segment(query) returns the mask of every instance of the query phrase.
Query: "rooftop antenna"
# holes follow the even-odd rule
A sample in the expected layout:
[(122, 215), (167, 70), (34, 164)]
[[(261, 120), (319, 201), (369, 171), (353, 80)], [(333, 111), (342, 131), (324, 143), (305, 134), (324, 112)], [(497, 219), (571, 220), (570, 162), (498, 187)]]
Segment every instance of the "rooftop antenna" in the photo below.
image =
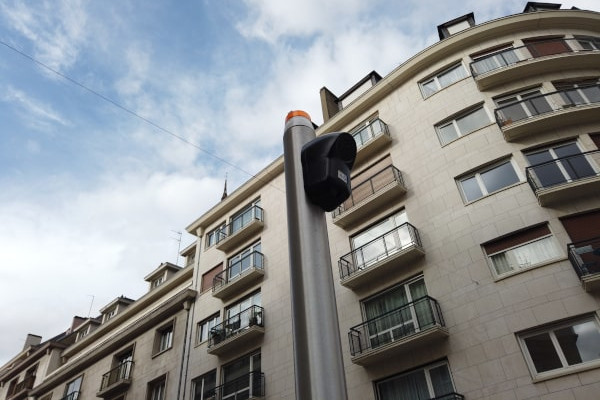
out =
[(88, 294), (87, 296), (91, 297), (90, 308), (89, 306), (88, 314), (88, 318), (92, 317), (91, 316), (91, 312), (93, 304), (95, 297), (96, 296)]
[(174, 234), (178, 235), (177, 238), (172, 238), (172, 239), (177, 241), (178, 243), (178, 248), (177, 252), (176, 261), (175, 265), (178, 265), (178, 262), (181, 249), (181, 246), (182, 232), (180, 231), (171, 230), (171, 232), (176, 233)]
[(227, 191), (227, 173), (226, 171), (225, 177), (224, 188), (223, 193), (221, 199), (221, 201), (225, 199), (228, 196)]

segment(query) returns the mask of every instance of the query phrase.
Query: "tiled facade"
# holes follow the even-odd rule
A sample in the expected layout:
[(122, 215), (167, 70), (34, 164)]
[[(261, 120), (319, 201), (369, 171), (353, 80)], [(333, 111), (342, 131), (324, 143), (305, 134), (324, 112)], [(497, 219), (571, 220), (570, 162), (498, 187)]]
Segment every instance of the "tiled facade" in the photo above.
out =
[[(546, 3), (528, 3), (526, 12), (473, 26), (473, 14), (440, 26), (441, 39), (382, 78), (375, 71), (338, 98), (324, 87), (321, 92), (324, 121), (316, 135), (345, 130), (355, 135), (359, 150), (352, 174), (353, 196), (326, 217), (348, 394), (350, 400), (427, 399), (597, 399), (600, 388), (600, 187), (600, 13), (559, 9)], [(68, 399), (295, 399), (284, 163), (280, 157), (186, 228), (198, 241), (183, 251), (186, 268), (164, 264), (147, 276), (151, 290), (105, 323), (92, 321), (80, 326), (91, 331), (44, 353), (55, 365), (37, 376), (27, 392), (30, 398), (47, 400)], [(22, 398), (10, 383), (25, 381), (28, 368), (38, 362), (34, 355), (37, 343), (0, 369), (0, 399)], [(69, 382), (82, 377), (77, 396), (69, 397)], [(105, 387), (101, 377), (116, 369), (116, 379)], [(76, 326), (65, 337), (78, 334)]]

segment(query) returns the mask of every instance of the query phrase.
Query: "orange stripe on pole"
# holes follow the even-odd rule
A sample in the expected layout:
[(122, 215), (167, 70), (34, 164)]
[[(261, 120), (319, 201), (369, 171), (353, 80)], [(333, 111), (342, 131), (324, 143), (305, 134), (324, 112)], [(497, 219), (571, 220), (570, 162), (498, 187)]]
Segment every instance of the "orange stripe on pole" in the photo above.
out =
[(307, 118), (308, 120), (312, 120), (311, 119), (308, 113), (304, 111), (300, 110), (293, 110), (295, 111), (290, 111), (287, 115), (285, 120), (286, 122), (290, 119), (294, 117), (299, 116)]

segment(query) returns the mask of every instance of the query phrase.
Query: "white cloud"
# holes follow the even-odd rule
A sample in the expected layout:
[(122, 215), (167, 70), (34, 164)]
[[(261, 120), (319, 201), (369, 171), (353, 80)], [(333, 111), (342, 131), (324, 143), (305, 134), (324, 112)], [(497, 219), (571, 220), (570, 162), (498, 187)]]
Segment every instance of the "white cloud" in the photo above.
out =
[(40, 101), (29, 96), (24, 92), (9, 86), (5, 90), (2, 100), (6, 102), (17, 104), (24, 112), (23, 116), (24, 116), (28, 123), (34, 126), (46, 125), (48, 123), (57, 123), (65, 126), (70, 124), (68, 120), (63, 117), (48, 104), (45, 104)]

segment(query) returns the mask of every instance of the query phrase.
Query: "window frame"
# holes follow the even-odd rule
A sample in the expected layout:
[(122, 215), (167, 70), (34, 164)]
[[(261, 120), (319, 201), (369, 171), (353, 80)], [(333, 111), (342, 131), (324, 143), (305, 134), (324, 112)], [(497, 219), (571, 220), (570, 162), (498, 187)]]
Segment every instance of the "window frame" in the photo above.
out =
[[(456, 62), (451, 64), (439, 71), (419, 81), (418, 85), (424, 100), (432, 96), (455, 83), (460, 81), (471, 76), (468, 68), (466, 68), (461, 58)], [(440, 82), (440, 77), (441, 77), (460, 67), (465, 75), (457, 79), (444, 86)], [(425, 89), (425, 85), (432, 82), (434, 82), (437, 89), (433, 92), (428, 94)]]
[[(534, 383), (553, 378), (600, 367), (600, 356), (594, 360), (579, 363), (572, 365), (568, 365), (566, 358), (554, 331), (567, 327), (571, 327), (589, 322), (593, 322), (599, 337), (600, 335), (600, 323), (596, 314), (587, 314), (579, 317), (548, 324), (540, 327), (516, 334), (519, 345), (527, 366), (533, 379)], [(525, 341), (528, 338), (538, 335), (548, 333), (556, 355), (563, 366), (561, 367), (542, 372), (537, 372), (533, 359)]]
[[(495, 280), (499, 280), (530, 270), (544, 266), (561, 260), (565, 258), (560, 246), (548, 223), (544, 223), (531, 226), (508, 234), (482, 244), (481, 246), (486, 258), (489, 267)], [(497, 255), (509, 252), (512, 250), (520, 248), (545, 239), (550, 239), (551, 242), (557, 254), (555, 256), (528, 266), (519, 268), (512, 268), (511, 272), (499, 273), (495, 264), (492, 258)], [(485, 245), (490, 244), (498, 240), (505, 239), (511, 237), (516, 238), (520, 235), (524, 235), (534, 229), (542, 227), (545, 226), (549, 232), (548, 233), (531, 239), (525, 240), (517, 244), (495, 252), (489, 253), (485, 250)]]
[[(244, 248), (232, 256), (227, 259), (227, 265), (225, 273), (226, 281), (229, 282), (234, 280), (238, 278), (243, 274), (250, 268), (256, 266), (258, 263), (254, 260), (257, 256), (260, 260), (260, 267), (262, 268), (263, 260), (255, 254), (260, 253), (261, 255), (262, 243), (260, 239), (252, 244)], [(250, 265), (245, 269), (243, 269), (242, 260), (248, 257), (252, 257)], [(239, 271), (236, 275), (231, 275), (232, 268), (235, 264), (239, 264)]]
[(220, 223), (219, 222), (218, 226), (206, 233), (205, 245), (205, 249), (207, 249), (216, 245), (218, 241), (217, 236), (221, 233), (225, 231), (226, 227), (226, 222), (224, 221)]
[[(146, 400), (166, 400), (166, 395), (167, 375), (165, 374), (147, 383), (147, 393)], [(158, 393), (154, 393), (157, 388), (161, 388)]]
[(155, 336), (155, 340), (153, 348), (153, 357), (157, 356), (173, 348), (174, 335), (175, 329), (175, 320), (172, 320), (167, 323), (156, 329)]
[[(524, 181), (523, 177), (513, 157), (512, 156), (508, 158), (503, 158), (492, 163), (479, 168), (469, 173), (460, 176), (455, 179), (457, 183), (460, 194), (466, 206), (467, 205), (512, 187), (523, 183)], [(486, 188), (481, 175), (486, 173), (507, 163), (510, 164), (517, 177), (517, 181), (508, 185), (490, 192)], [(464, 190), (462, 183), (470, 179), (474, 177), (482, 194), (481, 196), (471, 200), (468, 199)]]
[[(494, 121), (484, 103), (479, 104), (471, 107), (455, 115), (451, 118), (438, 123), (434, 126), (439, 141), (442, 147), (446, 146), (460, 139), (488, 126), (493, 125)], [(469, 116), (473, 115), (481, 110), (482, 110), (489, 120), (484, 124), (468, 132), (462, 132), (459, 125), (458, 120), (461, 120)], [(452, 125), (457, 137), (446, 142), (443, 141), (441, 135), (441, 129), (451, 125)]]
[[(212, 370), (198, 376), (192, 380), (193, 387), (192, 390), (192, 396), (191, 400), (207, 400), (214, 395), (215, 390), (217, 386), (217, 369)], [(196, 397), (197, 394), (196, 387), (198, 385), (198, 381), (202, 382), (203, 384), (209, 379), (213, 376), (214, 374), (214, 381), (213, 388), (207, 390), (212, 390), (213, 393), (211, 397), (210, 391), (207, 398), (205, 398), (206, 391), (201, 388), (202, 392), (200, 394), (200, 398)]]
[[(220, 311), (219, 311), (206, 318), (197, 323), (196, 346), (209, 340), (210, 334), (210, 330), (221, 323)], [(202, 340), (203, 334), (206, 331), (206, 339)]]

